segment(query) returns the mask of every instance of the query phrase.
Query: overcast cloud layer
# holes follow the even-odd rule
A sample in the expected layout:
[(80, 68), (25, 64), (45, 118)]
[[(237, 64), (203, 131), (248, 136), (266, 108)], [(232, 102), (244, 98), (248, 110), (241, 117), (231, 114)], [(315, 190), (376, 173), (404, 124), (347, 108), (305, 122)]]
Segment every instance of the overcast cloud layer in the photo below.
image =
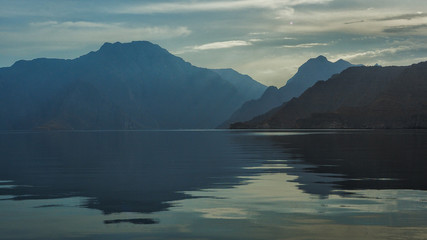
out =
[(249, 75), (267, 85), (283, 86), (289, 77), (294, 74), (298, 66), (310, 58), (322, 55), (333, 61), (342, 58), (356, 64), (405, 65), (427, 60), (427, 4), (425, 0), (290, 0), (215, 0), (211, 1), (203, 0), (174, 1), (168, 0), (121, 1), (105, 0), (55, 0), (0, 0), (0, 67), (9, 66), (19, 59), (31, 59), (39, 57), (75, 58), (90, 51), (96, 50), (105, 42), (127, 42), (137, 40), (148, 40), (158, 44), (197, 66), (213, 68), (221, 68), (230, 67)]

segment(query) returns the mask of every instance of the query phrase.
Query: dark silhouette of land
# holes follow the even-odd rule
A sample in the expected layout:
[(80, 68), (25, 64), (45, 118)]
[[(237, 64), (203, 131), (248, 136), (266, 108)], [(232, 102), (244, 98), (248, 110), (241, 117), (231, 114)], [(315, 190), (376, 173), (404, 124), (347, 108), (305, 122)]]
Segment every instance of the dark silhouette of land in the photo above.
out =
[(378, 128), (382, 129), (397, 128), (411, 129), (416, 128), (427, 128), (427, 80), (427, 61), (415, 65), (400, 67), (382, 67), (378, 66), (368, 67), (351, 67), (325, 81), (318, 82), (312, 87), (307, 90), (299, 97), (291, 100), (265, 114), (248, 121), (233, 124), (231, 128), (358, 128)]
[(325, 56), (319, 56), (316, 58), (309, 59), (307, 62), (300, 66), (296, 74), (287, 81), (286, 85), (278, 89), (276, 87), (272, 86), (267, 89), (259, 99), (251, 100), (244, 103), (238, 110), (233, 113), (229, 119), (220, 125), (221, 128), (228, 128), (231, 123), (246, 121), (248, 121), (257, 116), (263, 114), (276, 107), (277, 107), (295, 97), (297, 97), (301, 94), (308, 88), (312, 86), (319, 81), (328, 79), (333, 75), (341, 72), (349, 67), (354, 66), (350, 63), (343, 60), (339, 60), (335, 62), (329, 62)]
[(194, 128), (215, 128), (244, 102), (259, 97), (266, 87), (247, 76), (231, 70), (211, 70), (194, 66), (157, 45), (145, 41), (128, 43), (106, 43), (98, 50), (72, 60), (54, 59), (37, 59), (29, 61), (18, 61), (12, 67), (0, 68), (0, 129), (15, 130), (42, 129), (167, 129)]

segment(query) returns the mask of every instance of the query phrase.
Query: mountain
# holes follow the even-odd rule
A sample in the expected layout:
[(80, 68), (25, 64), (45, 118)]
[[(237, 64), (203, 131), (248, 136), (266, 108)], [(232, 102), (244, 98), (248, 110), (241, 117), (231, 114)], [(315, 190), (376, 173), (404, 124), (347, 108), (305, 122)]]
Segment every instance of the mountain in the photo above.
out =
[(336, 62), (329, 62), (325, 56), (319, 56), (316, 58), (310, 58), (307, 62), (300, 66), (296, 74), (287, 81), (286, 85), (278, 89), (275, 87), (269, 87), (259, 99), (246, 101), (236, 112), (234, 112), (228, 120), (221, 125), (221, 127), (228, 127), (231, 123), (243, 121), (247, 121), (272, 109), (277, 107), (295, 97), (297, 97), (308, 88), (314, 85), (317, 81), (330, 79), (329, 78), (333, 75), (341, 72), (349, 67), (354, 66), (350, 63), (343, 60), (339, 60)]
[[(18, 61), (10, 67), (0, 68), (0, 129), (143, 129), (212, 128), (221, 123), (244, 102), (260, 95), (240, 94), (245, 80), (238, 80), (239, 84), (232, 83), (211, 70), (194, 66), (157, 45), (144, 41), (127, 43), (105, 43), (99, 50), (71, 60), (41, 58), (28, 61)], [(246, 77), (235, 72), (235, 76), (243, 79)], [(248, 79), (248, 85), (254, 85), (253, 81)]]
[(306, 91), (300, 96), (265, 114), (247, 122), (234, 124), (231, 128), (382, 128), (427, 128), (427, 80), (427, 61), (415, 65), (400, 67), (381, 67), (377, 66), (369, 67), (352, 67), (326, 81), (320, 81)]
[(251, 78), (251, 77), (247, 75), (243, 75), (232, 69), (228, 68), (229, 69), (210, 69), (220, 75), (224, 80), (226, 80), (236, 87), (240, 95), (249, 100), (260, 98), (263, 93), (267, 87)]

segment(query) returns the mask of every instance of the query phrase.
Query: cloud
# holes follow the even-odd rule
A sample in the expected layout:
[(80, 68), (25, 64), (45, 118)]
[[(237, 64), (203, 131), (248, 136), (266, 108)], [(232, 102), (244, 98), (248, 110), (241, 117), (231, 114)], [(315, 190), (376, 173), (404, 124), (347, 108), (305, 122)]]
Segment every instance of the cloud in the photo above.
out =
[[(84, 21), (66, 21), (62, 22), (54, 21), (43, 21), (29, 23), (25, 31), (4, 30), (0, 32), (0, 42), (8, 47), (9, 54), (16, 54), (21, 55), (26, 52), (53, 51), (61, 51), (75, 49), (81, 49), (85, 46), (93, 46), (101, 44), (105, 42), (127, 42), (137, 40), (143, 40), (156, 41), (187, 36), (191, 34), (191, 30), (184, 26), (137, 26), (119, 22), (113, 23), (104, 23)], [(21, 47), (15, 47), (17, 42), (21, 43)]]
[(249, 35), (258, 35), (256, 36), (262, 35), (266, 35), (269, 33), (267, 32), (250, 32)]
[(33, 22), (29, 23), (30, 26), (35, 27), (42, 27), (56, 25), (59, 23), (56, 21), (45, 21), (43, 22)]
[[(231, 40), (233, 41), (228, 41), (216, 42), (195, 46), (191, 49), (196, 50), (205, 50), (220, 49), (236, 47), (241, 46), (248, 46), (253, 44), (249, 41), (235, 40)], [(257, 41), (259, 41), (258, 38)]]
[(274, 18), (279, 20), (283, 18), (287, 18), (293, 15), (294, 15), (295, 11), (294, 8), (288, 7), (283, 7), (285, 8), (276, 11), (276, 17)]
[[(275, 30), (285, 33), (302, 34), (334, 33), (343, 34), (366, 35), (383, 36), (389, 34), (394, 30), (383, 31), (386, 29), (400, 26), (425, 24), (427, 19), (427, 13), (413, 11), (407, 12), (391, 7), (378, 8), (370, 10), (364, 9), (354, 9), (350, 10), (343, 8), (323, 8), (317, 11), (314, 6), (303, 8), (295, 8), (295, 13), (286, 21), (282, 21), (280, 25), (275, 27)], [(427, 32), (423, 33), (420, 31), (416, 34), (423, 35), (427, 35)], [(294, 24), (288, 24), (290, 20)]]
[(355, 21), (346, 22), (343, 24), (348, 24), (346, 25), (351, 24), (362, 23), (366, 21), (364, 20), (359, 20)]
[(250, 46), (256, 43), (264, 41), (264, 40), (257, 38), (251, 38), (253, 39), (245, 40), (237, 40), (221, 41), (208, 43), (200, 45), (192, 46), (185, 47), (184, 49), (172, 52), (175, 54), (181, 54), (190, 52), (194, 52), (207, 50), (211, 50), (224, 49), (238, 47), (246, 46)]
[[(368, 26), (372, 29), (376, 29), (377, 33), (396, 33), (401, 34), (413, 32), (419, 29), (425, 28), (427, 24), (423, 24), (427, 15), (426, 13), (420, 12), (416, 12), (418, 13), (396, 14), (391, 16), (387, 13), (382, 13), (382, 15), (389, 15), (384, 17), (379, 18), (377, 17), (373, 17), (361, 20), (354, 20), (343, 23), (347, 25), (354, 24), (359, 24), (360, 27)], [(404, 25), (404, 23), (410, 23), (407, 21), (411, 21), (412, 25)], [(385, 22), (383, 23), (374, 23), (376, 22)]]
[(44, 22), (33, 22), (29, 24), (32, 27), (50, 27), (71, 28), (108, 28), (112, 26), (110, 25), (120, 25), (118, 24), (110, 24), (93, 22), (81, 21), (74, 21), (76, 22), (68, 21), (63, 22), (51, 21), (46, 21)]
[(348, 53), (334, 58), (337, 59), (345, 59), (351, 61), (351, 60), (360, 59), (375, 58), (391, 54), (395, 54), (399, 52), (406, 51), (413, 49), (413, 46), (396, 46), (398, 47), (393, 47), (381, 49), (373, 50), (366, 51), (353, 53)]
[(421, 29), (425, 29), (427, 28), (427, 24), (422, 24), (418, 25), (406, 25), (391, 27), (384, 29), (383, 32), (388, 33), (398, 34), (414, 32)]
[(404, 14), (388, 17), (381, 18), (377, 19), (374, 20), (379, 21), (383, 21), (400, 20), (411, 20), (415, 18), (422, 18), (427, 17), (427, 13), (419, 12), (416, 13)]
[(398, 43), (398, 45), (387, 47), (380, 49), (364, 51), (356, 52), (350, 52), (343, 54), (341, 54), (331, 57), (336, 60), (341, 58), (349, 61), (353, 63), (359, 63), (367, 65), (373, 65), (377, 63), (383, 66), (399, 65), (401, 66), (408, 65), (422, 61), (426, 61), (426, 57), (427, 49), (423, 41), (414, 41), (411, 40), (407, 41), (403, 41)]
[(181, 26), (176, 27), (166, 26), (130, 26), (124, 23), (117, 22), (115, 23), (105, 23), (82, 21), (66, 21), (64, 22), (50, 21), (44, 22), (33, 22), (29, 24), (29, 30), (24, 32), (3, 32), (4, 35), (2, 39), (7, 40), (13, 40), (14, 38), (27, 39), (30, 41), (48, 41), (46, 42), (59, 41), (64, 43), (69, 42), (88, 42), (125, 41), (140, 39), (153, 40), (171, 38), (190, 35), (191, 31), (187, 27)]
[(222, 41), (203, 44), (202, 45), (190, 46), (185, 47), (179, 50), (171, 51), (172, 54), (179, 55), (181, 54), (195, 52), (209, 50), (214, 50), (231, 48), (238, 47), (247, 46), (251, 46), (253, 43), (262, 41), (264, 40), (258, 39), (251, 39), (247, 41), (242, 40), (238, 40)]
[(288, 48), (310, 48), (318, 46), (326, 46), (330, 44), (327, 43), (303, 43), (305, 44), (289, 45), (284, 45), (281, 47)]
[(292, 11), (289, 7), (300, 5), (315, 4), (326, 4), (334, 0), (235, 0), (233, 1), (187, 1), (168, 3), (143, 4), (131, 5), (114, 10), (113, 11), (117, 13), (134, 14), (143, 14), (166, 13), (183, 13), (190, 12), (213, 11), (229, 11), (245, 9), (255, 9), (259, 8), (264, 9), (285, 9), (287, 12)]

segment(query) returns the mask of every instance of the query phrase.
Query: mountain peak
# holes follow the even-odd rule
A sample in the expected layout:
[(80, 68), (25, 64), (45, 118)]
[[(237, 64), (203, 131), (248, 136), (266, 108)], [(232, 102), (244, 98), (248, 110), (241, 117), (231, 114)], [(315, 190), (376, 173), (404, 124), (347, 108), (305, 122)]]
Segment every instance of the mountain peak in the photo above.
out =
[(425, 94), (427, 77), (427, 62), (419, 66), (415, 65), (404, 67), (355, 67), (347, 71), (343, 71), (327, 81), (315, 85), (298, 97), (281, 106), (247, 122), (244, 122), (234, 126), (242, 126), (246, 128), (280, 128), (284, 129), (293, 128), (318, 129), (323, 128), (335, 128), (352, 129), (365, 128), (372, 129), (379, 128), (384, 129), (427, 128), (427, 110), (426, 106), (427, 98)]
[(130, 62), (136, 63), (136, 64), (141, 66), (148, 62), (153, 61), (153, 59), (158, 59), (155, 61), (183, 61), (182, 59), (175, 56), (171, 54), (165, 49), (159, 46), (148, 41), (135, 41), (126, 43), (117, 42), (113, 43), (107, 42), (102, 45), (98, 50), (82, 56), (76, 59), (79, 61), (103, 62), (104, 66), (108, 62), (115, 66), (122, 65), (129, 65)]
[[(353, 65), (352, 64), (341, 59), (334, 63), (329, 61), (325, 56), (321, 55), (315, 58), (310, 58), (309, 60), (299, 67), (297, 72), (292, 78), (287, 81), (286, 85), (291, 84), (296, 84), (294, 83), (300, 84), (304, 82), (310, 86), (319, 80), (326, 80), (334, 74), (338, 73), (347, 68)], [(317, 76), (314, 79), (313, 76)]]
[(316, 59), (315, 57), (315, 60), (322, 61), (328, 61), (328, 59), (324, 56), (323, 55), (319, 55)]
[(335, 62), (336, 63), (348, 63), (348, 62), (342, 59), (340, 59)]
[(107, 42), (103, 44), (99, 50), (100, 52), (113, 50), (117, 49), (126, 50), (132, 50), (156, 48), (157, 49), (162, 49), (161, 47), (148, 41), (134, 41), (127, 43), (123, 43), (119, 42), (111, 43)]
[(302, 65), (300, 66), (303, 67), (314, 65), (323, 64), (327, 64), (331, 63), (325, 56), (321, 55), (319, 55), (319, 56), (315, 58), (311, 58)]
[(131, 42), (122, 43), (120, 42), (113, 42), (115, 43), (106, 42), (103, 44), (101, 48), (105, 47), (116, 46), (149, 46), (157, 46), (157, 45), (152, 43), (148, 41), (133, 41)]
[(192, 128), (212, 128), (217, 126), (233, 113), (244, 101), (257, 98), (261, 95), (265, 87), (248, 76), (239, 74), (233, 70), (226, 70), (231, 73), (230, 79), (207, 69), (194, 66), (157, 45), (146, 41), (138, 41), (127, 43), (105, 43), (97, 50), (71, 60), (39, 59), (28, 61), (19, 61), (12, 67), (0, 69), (0, 85), (7, 87), (0, 88), (0, 129), (137, 129), (158, 128), (173, 129)]
[(321, 55), (315, 58), (312, 58), (299, 67), (298, 71), (292, 78), (287, 81), (286, 85), (278, 89), (275, 87), (271, 87), (267, 88), (262, 96), (258, 99), (247, 102), (231, 116), (227, 122), (229, 123), (247, 121), (270, 110), (279, 106), (295, 97), (297, 97), (307, 89), (315, 84), (318, 80), (327, 80), (333, 75), (338, 73), (353, 65), (342, 60), (337, 63), (333, 63), (327, 60), (325, 56)]

